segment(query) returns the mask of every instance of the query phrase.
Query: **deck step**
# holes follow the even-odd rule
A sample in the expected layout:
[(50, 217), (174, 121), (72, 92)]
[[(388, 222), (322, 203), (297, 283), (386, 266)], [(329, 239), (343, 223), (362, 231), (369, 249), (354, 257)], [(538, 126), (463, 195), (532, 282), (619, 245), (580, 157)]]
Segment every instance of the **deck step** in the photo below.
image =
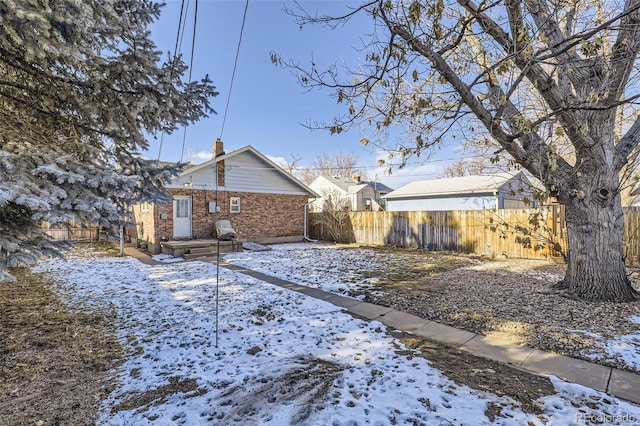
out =
[(194, 253), (186, 253), (182, 256), (185, 260), (189, 260), (204, 257), (214, 257), (218, 254), (217, 253), (216, 251), (208, 251), (210, 252)]
[(193, 240), (171, 241), (161, 243), (163, 253), (176, 257), (183, 257), (186, 255), (193, 255), (188, 257), (191, 258), (211, 255), (212, 252), (215, 256), (219, 244), (221, 254), (223, 252), (239, 252), (243, 250), (242, 241), (235, 240), (233, 241), (219, 241), (212, 239), (208, 239), (206, 240)]
[(194, 254), (209, 253), (213, 251), (215, 252), (216, 250), (216, 246), (208, 246), (204, 247), (194, 247), (189, 249), (189, 254)]

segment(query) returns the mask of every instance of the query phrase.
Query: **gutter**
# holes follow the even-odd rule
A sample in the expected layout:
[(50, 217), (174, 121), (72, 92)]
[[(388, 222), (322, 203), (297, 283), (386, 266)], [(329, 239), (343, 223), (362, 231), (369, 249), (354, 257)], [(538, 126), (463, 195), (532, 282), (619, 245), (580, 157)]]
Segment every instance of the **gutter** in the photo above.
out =
[(303, 239), (313, 243), (317, 243), (319, 241), (309, 237), (307, 233), (308, 225), (307, 227), (308, 219), (308, 206), (317, 200), (315, 198), (313, 201), (307, 202), (304, 206), (304, 226)]

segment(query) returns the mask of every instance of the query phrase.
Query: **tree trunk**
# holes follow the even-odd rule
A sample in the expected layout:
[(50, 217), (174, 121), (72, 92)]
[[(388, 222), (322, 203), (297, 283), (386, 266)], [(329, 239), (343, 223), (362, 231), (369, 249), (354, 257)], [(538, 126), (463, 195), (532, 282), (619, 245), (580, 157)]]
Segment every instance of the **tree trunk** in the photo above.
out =
[(623, 214), (619, 196), (610, 202), (600, 205), (594, 202), (587, 204), (582, 200), (576, 200), (572, 203), (566, 205), (566, 212), (569, 248), (568, 265), (565, 278), (559, 283), (558, 287), (583, 300), (592, 301), (628, 302), (636, 300), (638, 294), (632, 287), (626, 273), (623, 244)]

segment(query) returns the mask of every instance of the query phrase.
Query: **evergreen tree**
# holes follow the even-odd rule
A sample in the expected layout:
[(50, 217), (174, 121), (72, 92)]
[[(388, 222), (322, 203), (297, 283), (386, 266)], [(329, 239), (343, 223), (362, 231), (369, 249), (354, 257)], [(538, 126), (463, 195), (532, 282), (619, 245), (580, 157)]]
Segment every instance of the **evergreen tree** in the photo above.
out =
[(148, 0), (36, 0), (15, 2), (0, 0), (0, 280), (11, 278), (7, 267), (31, 263), (40, 256), (60, 253), (58, 244), (51, 241), (40, 229), (40, 221), (58, 223), (74, 220), (80, 223), (111, 227), (120, 225), (127, 205), (135, 201), (148, 201), (163, 197), (162, 186), (179, 171), (177, 167), (143, 159), (141, 153), (148, 148), (147, 135), (172, 132), (213, 112), (208, 100), (217, 93), (207, 76), (200, 81), (186, 82), (184, 76), (187, 68), (180, 57), (170, 57), (163, 63), (147, 27), (160, 15), (160, 5)]

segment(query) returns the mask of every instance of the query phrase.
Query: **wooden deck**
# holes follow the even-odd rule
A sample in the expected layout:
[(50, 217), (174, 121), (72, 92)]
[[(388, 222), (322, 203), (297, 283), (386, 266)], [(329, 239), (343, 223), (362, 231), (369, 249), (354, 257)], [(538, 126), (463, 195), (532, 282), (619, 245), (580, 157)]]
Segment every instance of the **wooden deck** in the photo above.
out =
[(178, 257), (183, 257), (188, 260), (199, 257), (204, 257), (217, 255), (219, 247), (220, 253), (239, 252), (243, 250), (242, 241), (235, 240), (231, 241), (219, 241), (216, 239), (194, 239), (190, 240), (185, 240), (167, 241), (161, 243), (162, 253)]

